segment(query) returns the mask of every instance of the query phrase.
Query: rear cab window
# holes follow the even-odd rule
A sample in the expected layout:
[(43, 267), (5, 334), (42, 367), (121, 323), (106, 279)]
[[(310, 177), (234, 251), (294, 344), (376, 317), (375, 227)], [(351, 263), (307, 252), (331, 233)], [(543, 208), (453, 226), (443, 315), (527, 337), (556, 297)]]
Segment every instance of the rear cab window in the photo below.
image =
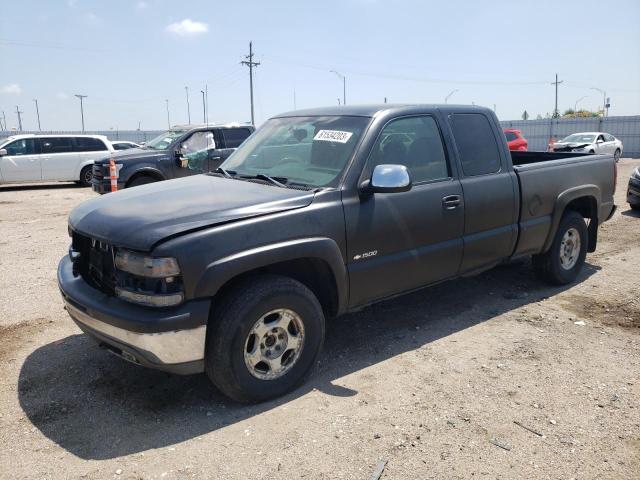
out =
[(455, 142), (458, 152), (464, 176), (479, 176), (499, 172), (501, 168), (501, 159), (500, 152), (494, 132), (486, 115), (473, 113), (450, 114), (450, 122)]
[(508, 142), (510, 142), (518, 139), (518, 137), (516, 133), (512, 132), (505, 132), (505, 135)]
[(239, 147), (242, 142), (251, 135), (251, 130), (247, 128), (227, 128), (221, 130), (224, 140), (225, 148), (235, 148)]

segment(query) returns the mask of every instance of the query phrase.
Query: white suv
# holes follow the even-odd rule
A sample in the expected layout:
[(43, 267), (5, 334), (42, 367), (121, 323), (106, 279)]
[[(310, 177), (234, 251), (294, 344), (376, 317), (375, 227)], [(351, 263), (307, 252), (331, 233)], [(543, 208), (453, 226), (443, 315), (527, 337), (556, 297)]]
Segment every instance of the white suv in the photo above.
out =
[(98, 135), (31, 135), (16, 135), (0, 140), (0, 184), (7, 183), (13, 183), (65, 181), (75, 181), (84, 186), (91, 186), (92, 166), (94, 161), (110, 155), (114, 150), (106, 136)]

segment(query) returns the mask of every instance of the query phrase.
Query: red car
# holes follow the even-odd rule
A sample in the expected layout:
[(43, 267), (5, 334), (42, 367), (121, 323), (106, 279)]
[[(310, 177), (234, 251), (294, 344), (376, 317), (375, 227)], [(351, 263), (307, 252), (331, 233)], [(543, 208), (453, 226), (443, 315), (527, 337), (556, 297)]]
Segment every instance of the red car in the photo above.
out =
[(528, 142), (523, 136), (520, 130), (514, 129), (504, 129), (504, 133), (508, 142), (508, 146), (511, 151), (528, 151)]

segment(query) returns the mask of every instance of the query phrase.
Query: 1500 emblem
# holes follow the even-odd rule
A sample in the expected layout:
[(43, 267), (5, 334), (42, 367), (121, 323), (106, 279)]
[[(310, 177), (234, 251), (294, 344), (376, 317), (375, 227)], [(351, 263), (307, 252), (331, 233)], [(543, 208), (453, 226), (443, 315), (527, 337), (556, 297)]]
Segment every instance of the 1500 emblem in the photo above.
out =
[(353, 256), (353, 260), (358, 260), (373, 257), (377, 255), (378, 251), (376, 250), (368, 252), (367, 252)]

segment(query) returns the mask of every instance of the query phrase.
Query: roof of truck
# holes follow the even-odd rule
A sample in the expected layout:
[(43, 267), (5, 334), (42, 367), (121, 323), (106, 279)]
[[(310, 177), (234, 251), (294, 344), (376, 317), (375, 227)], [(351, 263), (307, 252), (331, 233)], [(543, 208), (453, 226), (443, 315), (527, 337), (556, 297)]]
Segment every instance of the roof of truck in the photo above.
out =
[(392, 112), (397, 114), (410, 113), (423, 109), (427, 110), (440, 109), (449, 111), (462, 110), (466, 111), (473, 110), (481, 111), (485, 112), (491, 110), (487, 108), (473, 105), (432, 104), (431, 104), (374, 104), (370, 105), (353, 105), (324, 107), (292, 111), (286, 112), (275, 116), (275, 118), (280, 117), (311, 116), (357, 116), (372, 117), (382, 112)]

